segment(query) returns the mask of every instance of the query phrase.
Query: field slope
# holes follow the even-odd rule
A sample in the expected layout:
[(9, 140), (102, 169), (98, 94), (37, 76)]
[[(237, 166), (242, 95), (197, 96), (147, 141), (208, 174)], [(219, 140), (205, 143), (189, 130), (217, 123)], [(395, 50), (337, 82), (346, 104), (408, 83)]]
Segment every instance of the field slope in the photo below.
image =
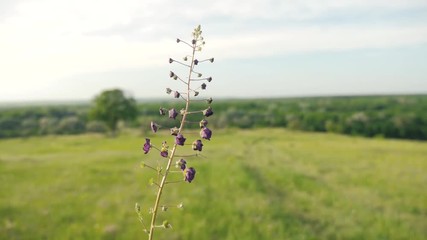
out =
[[(188, 159), (197, 171), (196, 179), (190, 184), (168, 185), (169, 189), (164, 196), (167, 204), (184, 203), (184, 210), (172, 208), (159, 216), (160, 220), (167, 219), (173, 226), (172, 230), (159, 230), (157, 237), (161, 239), (364, 239), (427, 239), (427, 142), (357, 138), (337, 135), (294, 132), (281, 129), (259, 129), (255, 130), (229, 130), (217, 131), (210, 142), (206, 142), (203, 153), (207, 158)], [(143, 137), (133, 133), (126, 133), (115, 139), (107, 138), (99, 135), (53, 136), (35, 138), (0, 140), (0, 239), (146, 239), (134, 212), (135, 202), (139, 202), (146, 213), (153, 201), (154, 190), (147, 182), (153, 176), (151, 171), (139, 167), (141, 160), (150, 163), (158, 160), (158, 153), (152, 152), (145, 156), (140, 148), (144, 141)], [(156, 145), (165, 138), (171, 140), (164, 132), (157, 136), (149, 136)]]

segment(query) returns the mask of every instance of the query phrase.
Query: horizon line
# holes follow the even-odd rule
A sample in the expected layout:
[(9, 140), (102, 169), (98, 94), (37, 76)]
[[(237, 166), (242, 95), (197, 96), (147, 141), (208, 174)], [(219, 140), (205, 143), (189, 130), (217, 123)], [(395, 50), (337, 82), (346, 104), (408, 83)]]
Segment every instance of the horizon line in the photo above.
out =
[[(316, 98), (328, 98), (351, 97), (384, 97), (391, 96), (389, 97), (398, 96), (422, 96), (427, 95), (427, 92), (423, 92), (399, 93), (363, 93), (341, 94), (308, 94), (280, 96), (267, 96), (241, 97), (224, 96), (216, 97), (216, 99), (220, 101), (227, 100), (258, 100), (281, 99), (293, 99)], [(65, 99), (61, 100), (49, 99), (19, 100), (0, 100), (0, 107), (4, 108), (9, 106), (14, 107), (26, 106), (57, 105), (85, 105), (92, 102), (93, 98), (88, 99)], [(137, 103), (149, 102), (168, 101), (171, 99), (167, 97), (136, 98), (134, 97)]]

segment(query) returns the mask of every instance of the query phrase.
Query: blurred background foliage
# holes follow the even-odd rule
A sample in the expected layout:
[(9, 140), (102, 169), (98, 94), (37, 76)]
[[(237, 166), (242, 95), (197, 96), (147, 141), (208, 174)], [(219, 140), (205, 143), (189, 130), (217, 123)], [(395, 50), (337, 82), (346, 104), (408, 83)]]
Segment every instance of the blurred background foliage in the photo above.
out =
[[(216, 128), (255, 128), (276, 127), (307, 131), (322, 132), (328, 132), (369, 137), (376, 137), (427, 140), (427, 95), (415, 95), (399, 96), (369, 96), (335, 97), (292, 98), (264, 99), (228, 99), (214, 100), (213, 111), (221, 114), (214, 114), (212, 124)], [(54, 105), (8, 106), (4, 105), (0, 107), (0, 138), (24, 137), (56, 134), (78, 134), (88, 132), (106, 133), (110, 130), (105, 123), (89, 116), (95, 104), (85, 103), (71, 104)], [(154, 121), (164, 128), (172, 127), (167, 117), (159, 115), (159, 107), (181, 109), (178, 102), (160, 101), (138, 101), (137, 105), (138, 111), (137, 116), (134, 120), (120, 121), (117, 128), (140, 128), (144, 131), (148, 130), (150, 122)], [(193, 104), (193, 110), (198, 110), (206, 108), (206, 102), (200, 101)], [(189, 126), (197, 127), (197, 123)], [(193, 118), (197, 120), (200, 116)]]

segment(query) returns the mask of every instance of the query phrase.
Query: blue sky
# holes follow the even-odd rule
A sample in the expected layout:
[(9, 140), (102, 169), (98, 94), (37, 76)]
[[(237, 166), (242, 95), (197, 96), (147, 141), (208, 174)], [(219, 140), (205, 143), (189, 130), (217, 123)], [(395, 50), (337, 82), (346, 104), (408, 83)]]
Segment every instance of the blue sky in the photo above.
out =
[(179, 71), (179, 66), (167, 64), (169, 57), (180, 58), (187, 53), (184, 45), (176, 44), (175, 38), (189, 39), (191, 30), (200, 23), (206, 40), (206, 45), (200, 57), (215, 57), (215, 63), (201, 67), (206, 75), (211, 75), (214, 79), (208, 86), (206, 94), (215, 97), (287, 97), (294, 96), (427, 93), (427, 0), (353, 0), (339, 1), (297, 0), (293, 1), (257, 0), (239, 1), (235, 0), (197, 1), (185, 1), (162, 0), (152, 1), (130, 0), (113, 1), (63, 0), (1, 0), (0, 5), (0, 101), (65, 100), (89, 100), (104, 89), (121, 88), (137, 98), (154, 98), (165, 97), (164, 88), (177, 86), (168, 78), (169, 70)]

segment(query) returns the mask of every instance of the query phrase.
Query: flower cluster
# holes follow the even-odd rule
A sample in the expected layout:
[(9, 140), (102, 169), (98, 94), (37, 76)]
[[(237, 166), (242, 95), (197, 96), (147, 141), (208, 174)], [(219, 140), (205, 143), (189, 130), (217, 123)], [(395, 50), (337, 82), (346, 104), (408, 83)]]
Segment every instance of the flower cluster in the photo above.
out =
[[(140, 165), (153, 170), (157, 173), (157, 181), (152, 179), (151, 180), (152, 185), (157, 187), (157, 196), (153, 207), (149, 212), (152, 214), (150, 226), (146, 227), (143, 221), (142, 215), (139, 209), (138, 215), (140, 220), (149, 236), (149, 240), (153, 238), (154, 228), (165, 225), (156, 225), (156, 220), (159, 207), (164, 210), (168, 208), (160, 203), (165, 184), (172, 183), (186, 182), (190, 183), (195, 180), (196, 171), (194, 167), (188, 167), (188, 157), (195, 157), (199, 156), (203, 149), (203, 140), (210, 140), (212, 136), (212, 132), (208, 127), (208, 123), (207, 118), (214, 114), (212, 107), (212, 98), (205, 99), (201, 99), (200, 92), (207, 89), (207, 83), (212, 82), (212, 76), (204, 77), (201, 72), (196, 71), (196, 67), (205, 62), (213, 63), (215, 58), (209, 58), (203, 60), (196, 58), (197, 53), (201, 51), (205, 44), (200, 25), (194, 29), (190, 43), (178, 38), (176, 42), (181, 43), (191, 48), (191, 54), (183, 57), (181, 61), (173, 58), (169, 58), (169, 64), (175, 63), (190, 70), (188, 76), (182, 77), (174, 71), (169, 71), (169, 76), (173, 81), (177, 80), (183, 83), (183, 89), (176, 89), (166, 88), (166, 93), (177, 99), (182, 100), (184, 104), (183, 108), (169, 108), (159, 107), (159, 115), (168, 117), (171, 124), (170, 129), (170, 133), (174, 138), (173, 145), (171, 149), (165, 140), (158, 147), (152, 143), (151, 139), (146, 138), (142, 148), (145, 155), (154, 149), (160, 153), (161, 159), (166, 157), (167, 161), (157, 161), (159, 165), (155, 167), (144, 163)], [(200, 126), (200, 138), (191, 139), (192, 143), (187, 144), (187, 139), (184, 135), (189, 136), (193, 136), (190, 130), (185, 129), (185, 125), (194, 123)], [(205, 100), (207, 104), (206, 109), (191, 109), (191, 102)], [(183, 176), (182, 180), (178, 181), (172, 181), (168, 180), (169, 173), (181, 172)], [(153, 133), (156, 133), (163, 127), (152, 120), (150, 127)], [(181, 158), (174, 163), (180, 171), (171, 171), (171, 162), (177, 157)], [(178, 149), (182, 147), (182, 151), (193, 151), (192, 154), (177, 155)], [(191, 121), (198, 116), (201, 117), (196, 121)], [(192, 146), (187, 148), (187, 145)]]

